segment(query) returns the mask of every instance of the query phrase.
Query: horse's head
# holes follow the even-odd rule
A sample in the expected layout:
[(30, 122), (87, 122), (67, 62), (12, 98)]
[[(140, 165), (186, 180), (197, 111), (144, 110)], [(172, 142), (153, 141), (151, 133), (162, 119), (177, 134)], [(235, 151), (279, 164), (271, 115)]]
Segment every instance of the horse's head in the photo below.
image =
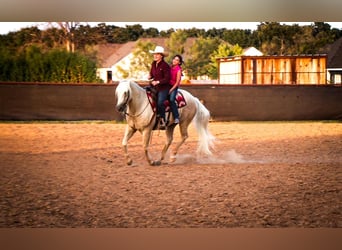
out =
[(128, 104), (131, 99), (131, 93), (130, 82), (128, 81), (121, 81), (118, 85), (116, 89), (115, 93), (117, 100), (116, 109), (120, 112), (125, 112)]

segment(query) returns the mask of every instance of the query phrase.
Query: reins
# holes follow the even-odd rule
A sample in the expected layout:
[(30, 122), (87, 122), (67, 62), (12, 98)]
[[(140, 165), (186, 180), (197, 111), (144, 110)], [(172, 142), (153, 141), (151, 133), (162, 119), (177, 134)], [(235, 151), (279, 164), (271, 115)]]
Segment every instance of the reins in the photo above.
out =
[(144, 110), (145, 111), (149, 104), (149, 102), (147, 102), (146, 106), (144, 108), (140, 113), (136, 115), (132, 115), (126, 112), (125, 111), (125, 115), (132, 117), (138, 117), (143, 114)]
[[(132, 115), (128, 113), (125, 111), (124, 114), (131, 117), (135, 118), (138, 117), (143, 114), (143, 113), (146, 109), (149, 104), (149, 102), (147, 102), (146, 106), (144, 108), (140, 113), (136, 115)], [(128, 102), (130, 97), (130, 91), (128, 91), (128, 93), (125, 103), (126, 106), (128, 106)]]
[[(149, 101), (147, 101), (145, 106), (141, 112), (137, 114), (129, 114), (129, 113), (125, 111), (124, 114), (130, 117), (135, 118), (136, 118), (142, 115), (145, 111), (149, 105), (151, 105)], [(127, 107), (128, 105), (128, 104), (130, 97), (131, 94), (129, 90), (128, 93), (128, 94), (124, 103)], [(154, 132), (152, 128), (150, 139), (149, 137), (149, 144), (151, 144), (152, 143), (153, 133)], [(153, 114), (151, 118), (151, 123), (154, 118), (155, 118), (156, 114), (154, 111)], [(159, 133), (161, 131), (158, 131), (158, 135)]]

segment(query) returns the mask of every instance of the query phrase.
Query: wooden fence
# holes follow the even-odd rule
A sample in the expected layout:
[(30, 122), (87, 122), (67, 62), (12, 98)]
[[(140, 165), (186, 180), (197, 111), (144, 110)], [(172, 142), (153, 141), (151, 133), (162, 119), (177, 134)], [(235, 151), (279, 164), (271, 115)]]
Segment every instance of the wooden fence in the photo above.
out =
[(301, 56), (242, 56), (223, 58), (218, 58), (219, 72), (219, 83), (224, 84), (326, 84), (327, 82), (326, 75), (327, 55), (303, 55)]

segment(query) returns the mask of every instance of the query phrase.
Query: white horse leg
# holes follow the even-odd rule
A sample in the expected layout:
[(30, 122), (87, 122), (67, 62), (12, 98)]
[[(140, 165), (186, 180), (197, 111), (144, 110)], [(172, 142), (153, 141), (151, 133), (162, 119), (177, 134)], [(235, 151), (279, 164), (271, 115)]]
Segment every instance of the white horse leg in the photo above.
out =
[(136, 130), (128, 126), (126, 128), (124, 137), (122, 143), (123, 148), (126, 160), (127, 165), (131, 165), (132, 163), (133, 162), (128, 153), (127, 145), (129, 140), (134, 134), (136, 131)]
[(151, 129), (146, 129), (142, 132), (143, 140), (143, 146), (146, 159), (148, 163), (152, 166), (156, 165), (160, 165), (160, 162), (156, 161), (153, 161), (150, 156), (148, 150), (150, 142), (151, 135), (152, 131)]

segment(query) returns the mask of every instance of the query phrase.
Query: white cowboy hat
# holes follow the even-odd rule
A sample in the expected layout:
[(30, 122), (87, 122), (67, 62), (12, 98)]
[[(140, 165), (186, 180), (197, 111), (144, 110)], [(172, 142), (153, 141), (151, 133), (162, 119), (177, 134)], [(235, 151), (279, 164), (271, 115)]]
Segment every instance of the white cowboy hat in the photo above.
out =
[(162, 54), (163, 56), (167, 56), (168, 54), (169, 53), (165, 52), (164, 48), (160, 46), (156, 46), (154, 51), (150, 50), (149, 51), (150, 53), (155, 54)]

